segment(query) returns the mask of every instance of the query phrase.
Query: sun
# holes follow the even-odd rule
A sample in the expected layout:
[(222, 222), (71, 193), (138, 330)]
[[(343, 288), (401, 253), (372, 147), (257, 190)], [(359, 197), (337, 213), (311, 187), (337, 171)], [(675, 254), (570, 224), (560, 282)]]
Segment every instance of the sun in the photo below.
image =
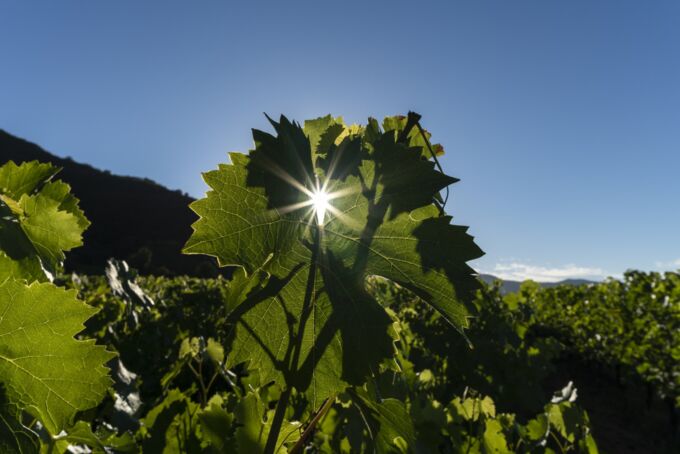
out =
[(311, 200), (314, 211), (316, 215), (318, 225), (323, 227), (326, 212), (330, 207), (330, 202), (329, 204), (330, 197), (328, 193), (323, 189), (316, 189), (311, 196)]

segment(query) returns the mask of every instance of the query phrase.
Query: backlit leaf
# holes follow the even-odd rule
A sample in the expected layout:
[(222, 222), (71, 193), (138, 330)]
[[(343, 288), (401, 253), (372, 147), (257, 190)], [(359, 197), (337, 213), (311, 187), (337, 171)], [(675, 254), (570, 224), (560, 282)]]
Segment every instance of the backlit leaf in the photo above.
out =
[[(328, 117), (307, 122), (308, 131), (284, 118), (273, 123), (277, 136), (255, 130), (255, 149), (248, 155), (231, 153), (231, 163), (203, 175), (211, 189), (205, 198), (191, 205), (200, 217), (184, 252), (216, 256), (220, 265), (235, 265), (243, 268), (249, 277), (267, 262), (266, 283), (248, 285), (249, 292), (240, 304), (230, 303), (233, 329), (228, 367), (247, 361), (251, 369), (257, 369), (264, 382), (273, 379), (307, 393), (314, 408), (327, 397), (349, 385), (362, 383), (393, 350), (392, 339), (388, 333), (392, 320), (366, 290), (365, 279), (376, 274), (408, 288), (443, 314), (450, 323), (461, 332), (467, 325), (467, 312), (463, 301), (477, 285), (473, 270), (465, 263), (483, 254), (463, 227), (451, 225), (451, 217), (442, 215), (434, 203), (439, 191), (457, 180), (436, 171), (433, 161), (423, 158), (424, 152), (412, 139), (400, 143), (398, 127), (383, 133), (373, 119), (367, 128), (343, 126), (341, 120)], [(328, 190), (331, 206), (323, 226), (317, 225), (310, 200), (311, 194), (321, 186)]]

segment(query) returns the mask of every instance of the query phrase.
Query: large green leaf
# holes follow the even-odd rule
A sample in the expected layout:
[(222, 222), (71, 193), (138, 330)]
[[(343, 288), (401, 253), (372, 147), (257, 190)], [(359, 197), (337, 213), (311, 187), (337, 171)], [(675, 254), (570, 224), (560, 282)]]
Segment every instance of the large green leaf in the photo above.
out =
[(70, 192), (70, 187), (64, 182), (51, 180), (59, 169), (49, 164), (41, 164), (36, 161), (28, 162), (17, 166), (14, 162), (10, 161), (0, 168), (0, 280), (10, 277), (32, 281), (36, 280), (43, 281), (52, 278), (65, 258), (64, 252), (82, 244), (82, 233), (90, 225), (78, 205), (78, 201)]
[[(467, 325), (467, 313), (463, 301), (477, 285), (473, 272), (465, 263), (483, 254), (463, 227), (450, 225), (451, 217), (442, 215), (434, 203), (439, 191), (456, 180), (437, 171), (422, 148), (414, 145), (408, 134), (402, 143), (398, 126), (384, 133), (373, 119), (366, 128), (344, 126), (340, 120), (329, 117), (307, 122), (308, 131), (282, 117), (274, 126), (278, 136), (254, 131), (255, 147), (248, 156), (232, 152), (231, 163), (203, 175), (210, 188), (207, 197), (191, 205), (200, 217), (185, 248), (185, 253), (214, 255), (220, 264), (241, 266), (249, 276), (266, 266), (267, 280), (262, 286), (252, 284), (242, 304), (230, 303), (234, 325), (229, 365), (247, 361), (265, 382), (273, 379), (306, 393), (315, 408), (328, 396), (350, 385), (362, 383), (383, 359), (392, 356), (391, 319), (365, 288), (365, 278), (377, 274), (407, 287), (438, 310), (461, 332)], [(317, 225), (310, 204), (310, 195), (320, 185), (328, 189), (332, 207), (323, 226)]]
[(113, 355), (91, 341), (76, 340), (74, 336), (83, 329), (83, 323), (97, 310), (77, 300), (75, 290), (65, 290), (48, 283), (34, 283), (30, 285), (11, 279), (0, 283), (0, 382), (4, 389), (9, 404), (24, 410), (40, 420), (47, 430), (54, 435), (71, 425), (76, 412), (94, 407), (100, 402), (111, 382), (105, 364)]

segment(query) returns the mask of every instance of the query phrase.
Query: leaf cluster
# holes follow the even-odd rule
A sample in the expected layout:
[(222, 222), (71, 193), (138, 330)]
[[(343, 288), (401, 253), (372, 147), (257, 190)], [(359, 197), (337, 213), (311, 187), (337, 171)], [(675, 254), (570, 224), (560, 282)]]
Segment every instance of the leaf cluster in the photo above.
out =
[(68, 185), (53, 178), (59, 170), (51, 165), (32, 162), (17, 165), (11, 161), (0, 167), (0, 444), (3, 452), (32, 452), (40, 446), (49, 451), (61, 449), (68, 445), (70, 436), (81, 432), (81, 424), (75, 420), (78, 413), (96, 406), (104, 396), (110, 384), (105, 364), (113, 355), (93, 342), (75, 339), (84, 323), (97, 311), (76, 299), (76, 291), (60, 288), (50, 283), (65, 258), (64, 252), (81, 244), (83, 231), (89, 225)]

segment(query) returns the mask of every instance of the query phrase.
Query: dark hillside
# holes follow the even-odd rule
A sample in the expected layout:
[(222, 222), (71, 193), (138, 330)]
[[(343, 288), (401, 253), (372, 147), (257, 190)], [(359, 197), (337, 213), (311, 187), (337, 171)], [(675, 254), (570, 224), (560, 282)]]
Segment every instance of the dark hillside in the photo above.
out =
[(150, 180), (112, 174), (72, 160), (55, 156), (36, 145), (0, 130), (0, 165), (10, 160), (17, 162), (36, 160), (43, 162), (50, 162), (62, 168), (58, 178), (70, 184), (74, 193), (81, 201), (81, 206), (92, 225), (85, 233), (83, 246), (67, 254), (67, 269), (83, 272), (102, 274), (106, 259), (113, 257), (126, 259), (143, 273), (207, 275), (215, 274), (217, 268), (205, 257), (183, 256), (180, 251), (191, 232), (190, 225), (196, 220), (196, 216), (187, 206), (194, 200), (180, 191), (172, 191)]

